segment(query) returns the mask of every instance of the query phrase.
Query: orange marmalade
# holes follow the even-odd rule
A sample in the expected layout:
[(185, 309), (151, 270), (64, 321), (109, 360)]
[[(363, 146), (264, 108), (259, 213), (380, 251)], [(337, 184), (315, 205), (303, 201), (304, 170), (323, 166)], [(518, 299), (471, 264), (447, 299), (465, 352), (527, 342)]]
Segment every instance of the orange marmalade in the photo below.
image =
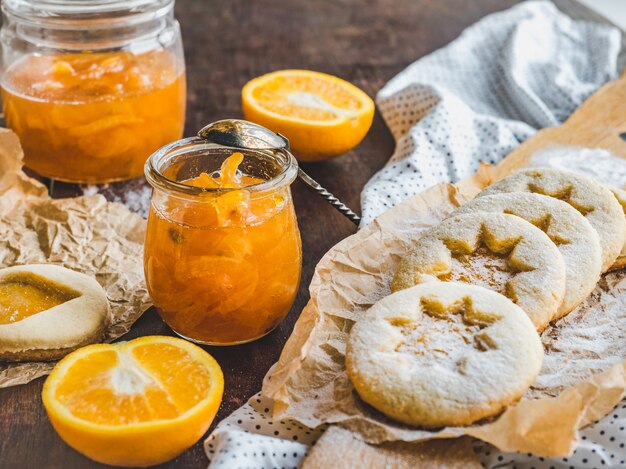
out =
[(13, 63), (4, 73), (2, 83), (2, 96), (7, 125), (18, 134), (25, 154), (25, 164), (40, 174), (55, 179), (76, 182), (108, 182), (141, 176), (145, 161), (151, 153), (166, 143), (179, 138), (183, 132), (186, 94), (184, 69), (170, 52), (162, 49), (138, 54), (124, 52), (98, 53), (76, 53), (53, 56), (30, 54)]
[(301, 270), (301, 242), (288, 186), (260, 194), (245, 189), (267, 181), (240, 172), (238, 168), (244, 158), (241, 153), (233, 153), (222, 164), (220, 169), (210, 174), (204, 172), (193, 178), (181, 181), (187, 185), (209, 190), (194, 201), (164, 194), (155, 189), (149, 215), (145, 249), (145, 273), (150, 294), (161, 317), (179, 335), (198, 342), (215, 345), (226, 345), (247, 342), (267, 334), (281, 322), (289, 310), (297, 292)]
[(20, 321), (31, 316), (52, 308), (77, 297), (80, 294), (54, 282), (34, 274), (22, 274), (22, 275), (7, 279), (0, 283), (0, 324), (8, 324)]

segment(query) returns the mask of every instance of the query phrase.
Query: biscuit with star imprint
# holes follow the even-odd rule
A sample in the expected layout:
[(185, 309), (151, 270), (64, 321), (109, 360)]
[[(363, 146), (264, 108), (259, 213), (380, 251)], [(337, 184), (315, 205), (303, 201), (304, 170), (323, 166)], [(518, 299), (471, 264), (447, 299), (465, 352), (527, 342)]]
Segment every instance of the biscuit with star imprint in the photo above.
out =
[(520, 192), (518, 193), (504, 193), (476, 198), (456, 210), (455, 214), (482, 212), (505, 213), (521, 217), (544, 231), (559, 249), (565, 264), (565, 293), (563, 301), (557, 312), (559, 318), (574, 310), (594, 289), (600, 277), (602, 265), (602, 251), (598, 235), (583, 215), (567, 203), (554, 198), (538, 194)]
[(581, 213), (598, 233), (603, 253), (603, 272), (609, 269), (618, 257), (626, 241), (626, 218), (623, 210), (618, 201), (611, 191), (601, 183), (590, 177), (580, 174), (553, 168), (531, 168), (519, 171), (491, 185), (481, 192), (477, 197), (512, 192), (530, 192), (546, 195), (567, 202)]
[[(618, 257), (609, 270), (616, 270), (621, 268), (626, 267), (626, 241), (622, 248)], [(626, 216), (626, 191), (618, 188), (611, 188), (611, 190), (620, 204)]]
[(542, 331), (556, 315), (565, 293), (565, 264), (557, 247), (545, 233), (520, 217), (507, 214), (478, 212), (454, 216), (445, 220), (439, 225), (425, 231), (414, 244), (411, 251), (400, 263), (391, 285), (392, 292), (428, 281), (457, 281), (483, 286), (503, 294), (508, 297), (525, 311), (538, 330)]
[(349, 333), (346, 354), (347, 373), (357, 392), (364, 401), (391, 418), (407, 424), (429, 428), (468, 425), (478, 420), (496, 415), (523, 395), (539, 374), (544, 353), (540, 339), (527, 315), (507, 298), (497, 293), (478, 286), (455, 283), (436, 282), (423, 284), (397, 292), (382, 299), (360, 317)]

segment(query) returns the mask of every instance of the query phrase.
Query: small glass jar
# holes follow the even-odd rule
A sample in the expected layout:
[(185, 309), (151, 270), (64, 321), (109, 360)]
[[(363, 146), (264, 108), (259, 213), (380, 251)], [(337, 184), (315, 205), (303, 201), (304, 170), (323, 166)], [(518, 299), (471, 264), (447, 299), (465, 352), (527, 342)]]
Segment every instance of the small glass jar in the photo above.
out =
[(18, 134), (25, 154), (25, 165), (44, 176), (69, 182), (102, 183), (142, 176), (145, 160), (161, 146), (182, 136), (184, 124), (186, 92), (184, 59), (179, 25), (173, 15), (174, 0), (71, 0), (2, 0), (3, 23), (0, 32), (2, 97), (7, 126)]
[[(153, 188), (145, 245), (144, 267), (148, 290), (162, 319), (180, 336), (199, 343), (214, 345), (228, 345), (244, 343), (260, 338), (274, 329), (288, 313), (298, 290), (302, 261), (300, 236), (289, 187), (297, 175), (297, 162), (287, 150), (245, 150), (218, 145), (198, 138), (189, 138), (165, 146), (152, 155), (145, 165), (145, 176)], [(239, 167), (240, 173), (261, 182), (239, 188), (209, 188), (192, 186), (189, 182), (218, 173), (222, 163), (235, 152), (242, 152), (243, 160)]]

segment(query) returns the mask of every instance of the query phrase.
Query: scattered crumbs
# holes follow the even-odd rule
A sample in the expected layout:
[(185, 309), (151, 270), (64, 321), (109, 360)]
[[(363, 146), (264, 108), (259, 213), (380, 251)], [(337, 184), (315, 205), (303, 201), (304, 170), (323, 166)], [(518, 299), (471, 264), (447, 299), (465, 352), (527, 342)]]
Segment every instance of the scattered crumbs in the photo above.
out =
[(83, 185), (81, 188), (83, 195), (88, 196), (99, 194), (103, 195), (109, 201), (123, 204), (130, 210), (139, 214), (144, 218), (147, 218), (152, 190), (145, 180), (141, 179), (136, 179), (130, 181), (100, 185)]
[[(81, 186), (82, 192), (83, 190), (83, 195), (87, 196), (91, 196), (97, 194), (99, 191), (100, 186), (94, 185), (87, 185), (85, 186)], [(101, 186), (104, 187), (108, 187), (106, 186)]]
[(143, 218), (147, 218), (149, 209), (152, 190), (150, 186), (143, 185), (139, 190), (130, 190), (120, 195), (114, 194), (113, 201), (121, 203), (127, 206), (132, 211), (140, 214)]
[(544, 166), (581, 173), (594, 178), (610, 186), (622, 188), (626, 185), (626, 160), (604, 149), (569, 146), (552, 146), (534, 153), (531, 157), (531, 165), (538, 167)]

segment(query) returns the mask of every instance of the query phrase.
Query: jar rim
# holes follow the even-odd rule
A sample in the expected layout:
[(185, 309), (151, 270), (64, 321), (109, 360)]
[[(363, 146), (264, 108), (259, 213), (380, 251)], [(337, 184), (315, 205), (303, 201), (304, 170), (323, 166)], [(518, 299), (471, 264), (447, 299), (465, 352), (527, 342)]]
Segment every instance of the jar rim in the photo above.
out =
[(296, 178), (298, 171), (298, 165), (294, 156), (288, 151), (283, 149), (277, 150), (257, 150), (223, 146), (213, 144), (199, 137), (190, 137), (173, 142), (160, 148), (149, 157), (144, 166), (144, 173), (147, 180), (152, 187), (166, 190), (170, 192), (192, 196), (199, 196), (212, 193), (222, 194), (243, 189), (241, 188), (209, 188), (193, 186), (179, 182), (165, 176), (159, 168), (159, 163), (169, 156), (175, 156), (197, 150), (199, 146), (205, 146), (208, 151), (210, 147), (230, 150), (234, 152), (266, 154), (270, 153), (284, 157), (284, 162), (279, 173), (270, 179), (263, 182), (243, 187), (246, 191), (254, 193), (261, 193), (275, 190), (278, 188), (290, 185)]
[(101, 0), (96, 2), (92, 0), (2, 0), (2, 12), (24, 21), (42, 21), (52, 23), (64, 24), (78, 22), (83, 23), (122, 20), (126, 21), (130, 18), (150, 17), (154, 18), (166, 15), (173, 7), (175, 0)]

